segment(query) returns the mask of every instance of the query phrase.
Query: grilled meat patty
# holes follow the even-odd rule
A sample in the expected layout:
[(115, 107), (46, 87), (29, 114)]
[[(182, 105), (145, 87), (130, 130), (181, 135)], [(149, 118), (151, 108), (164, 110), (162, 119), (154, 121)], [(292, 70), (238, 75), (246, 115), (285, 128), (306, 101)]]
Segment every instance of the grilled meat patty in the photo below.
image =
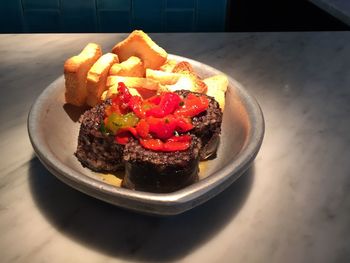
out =
[(137, 140), (132, 140), (126, 144), (124, 151), (124, 159), (126, 168), (126, 172), (123, 182), (123, 187), (136, 190), (154, 192), (170, 192), (178, 190), (196, 181), (198, 173), (199, 154), (201, 146), (201, 141), (196, 137), (192, 135), (191, 145), (186, 151), (164, 152), (154, 151), (143, 148)]
[[(190, 132), (200, 138), (202, 143), (202, 147), (200, 153), (201, 160), (206, 159), (215, 153), (219, 142), (219, 136), (221, 132), (222, 112), (218, 103), (213, 97), (207, 96), (209, 100), (209, 104), (207, 110), (192, 118), (192, 122), (194, 129)], [(186, 97), (190, 93), (194, 94), (198, 96), (203, 96), (203, 94), (192, 92), (185, 90), (180, 90), (175, 92), (182, 97)]]
[[(101, 125), (103, 121), (106, 107), (111, 104), (110, 100), (98, 105), (84, 113), (80, 118), (81, 126), (78, 139), (78, 146), (75, 155), (85, 168), (87, 167), (94, 171), (101, 172), (113, 172), (125, 168), (126, 172), (125, 177), (122, 183), (123, 187), (142, 191), (155, 192), (171, 192), (182, 188), (196, 181), (198, 177), (198, 168), (199, 160), (204, 159), (216, 152), (219, 136), (221, 131), (222, 113), (218, 103), (211, 97), (209, 97), (209, 105), (207, 110), (192, 118), (192, 123), (194, 127), (190, 132), (192, 138), (190, 147), (184, 151), (165, 152), (149, 150), (142, 147), (137, 139), (132, 139), (125, 145), (117, 144), (113, 135), (106, 134), (101, 131)], [(191, 91), (182, 90), (175, 93), (185, 98)], [(194, 93), (196, 95), (201, 96), (204, 94)]]
[(112, 172), (123, 169), (122, 158), (124, 146), (116, 143), (113, 135), (109, 135), (101, 132), (101, 124), (104, 118), (104, 113), (106, 106), (111, 105), (109, 100), (94, 107), (83, 114), (80, 119), (81, 125), (79, 133), (77, 150), (75, 154), (84, 167), (87, 167), (96, 172)]

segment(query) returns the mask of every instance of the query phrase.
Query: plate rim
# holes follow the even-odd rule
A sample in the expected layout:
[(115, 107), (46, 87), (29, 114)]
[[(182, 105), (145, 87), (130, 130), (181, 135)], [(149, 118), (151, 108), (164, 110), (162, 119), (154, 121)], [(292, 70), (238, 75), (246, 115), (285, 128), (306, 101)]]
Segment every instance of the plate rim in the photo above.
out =
[[(41, 93), (32, 105), (28, 115), (27, 124), (28, 134), (34, 150), (39, 159), (49, 171), (62, 181), (70, 186), (91, 196), (122, 207), (151, 214), (168, 215), (178, 214), (190, 209), (204, 202), (222, 191), (232, 183), (239, 178), (242, 173), (247, 169), (255, 158), (261, 147), (265, 131), (265, 125), (263, 113), (260, 106), (255, 98), (236, 80), (219, 70), (199, 61), (177, 55), (169, 54), (168, 57), (172, 59), (189, 61), (192, 65), (199, 65), (209, 71), (215, 73), (212, 75), (223, 74), (228, 77), (230, 86), (234, 86), (238, 93), (240, 98), (243, 98), (245, 108), (252, 124), (247, 138), (247, 142), (234, 161), (221, 168), (213, 174), (191, 185), (177, 191), (170, 193), (154, 193), (131, 190), (113, 186), (88, 176), (73, 169), (58, 160), (52, 153), (50, 149), (45, 147), (43, 141), (39, 135), (38, 128), (36, 124), (39, 117), (41, 102), (53, 91), (58, 88), (58, 84), (64, 81), (64, 76), (62, 75), (48, 85)], [(97, 196), (90, 193), (92, 191), (96, 192)], [(212, 193), (207, 197), (205, 193)], [(143, 205), (137, 208), (137, 204)], [(229, 181), (225, 185), (224, 181)]]

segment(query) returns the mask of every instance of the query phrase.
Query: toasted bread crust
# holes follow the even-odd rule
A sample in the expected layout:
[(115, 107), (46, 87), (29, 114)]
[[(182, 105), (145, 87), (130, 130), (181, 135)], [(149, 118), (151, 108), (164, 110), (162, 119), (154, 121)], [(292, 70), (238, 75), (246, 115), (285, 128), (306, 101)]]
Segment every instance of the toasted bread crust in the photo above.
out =
[(219, 104), (222, 112), (224, 110), (225, 104), (225, 93), (227, 89), (228, 85), (228, 78), (224, 75), (217, 75), (205, 79), (203, 80), (206, 84), (208, 88), (207, 93), (208, 96), (214, 97), (214, 98)]
[(111, 68), (109, 72), (110, 75), (126, 76), (133, 77), (144, 77), (145, 75), (145, 68), (144, 68), (142, 60), (140, 58), (133, 56), (131, 56), (125, 61), (119, 64), (119, 63), (114, 64)]
[(173, 59), (167, 59), (167, 61), (161, 66), (160, 66), (159, 70), (166, 72), (171, 72), (169, 73), (173, 72), (173, 70), (177, 63), (177, 61)]
[[(187, 83), (191, 82), (192, 84), (188, 90), (195, 92), (202, 93), (206, 93), (207, 89), (207, 85), (201, 80), (194, 70), (190, 63), (186, 61), (182, 61), (178, 63), (177, 63), (175, 67), (173, 68), (172, 72), (182, 74), (182, 78), (186, 78), (189, 79), (185, 82)], [(176, 88), (175, 86), (175, 90), (178, 90), (177, 86)]]
[(102, 53), (100, 46), (94, 43), (89, 43), (81, 52), (79, 55), (71, 57), (65, 61), (64, 67), (65, 85), (66, 88), (65, 93), (65, 98), (67, 103), (72, 104), (78, 106), (82, 106), (86, 104), (87, 93), (86, 84), (86, 80), (87, 74), (90, 69), (95, 62), (101, 57)]
[(158, 70), (146, 69), (146, 78), (151, 79), (157, 81), (162, 85), (170, 85), (174, 84), (178, 81), (181, 76), (181, 74), (176, 73), (166, 72)]
[[(139, 96), (145, 99), (149, 98), (155, 95), (159, 89), (156, 91), (157, 90), (153, 90), (141, 88), (136, 88), (128, 87), (130, 94), (134, 96)], [(101, 99), (104, 101), (111, 97), (113, 94), (117, 94), (118, 92), (118, 84), (116, 84), (108, 88), (108, 90), (105, 90), (101, 96)]]
[(195, 72), (192, 66), (189, 62), (185, 61), (180, 61), (182, 62), (177, 63), (174, 67), (172, 71), (174, 73), (179, 73), (183, 74), (190, 73), (194, 73), (195, 75)]
[(164, 49), (160, 47), (146, 34), (140, 30), (135, 30), (124, 40), (114, 46), (112, 50), (113, 53), (117, 54), (120, 60), (123, 61), (127, 60), (130, 56), (136, 56), (142, 59), (145, 68), (157, 69), (165, 63), (167, 59), (167, 53)]
[(136, 88), (136, 89), (140, 88), (150, 90), (158, 90), (159, 86), (159, 83), (151, 79), (146, 78), (132, 77), (113, 76), (109, 76), (107, 79), (107, 83), (106, 84), (107, 88), (108, 88), (119, 83), (119, 82), (123, 82), (128, 88)]
[(87, 75), (87, 93), (88, 91), (87, 100), (87, 104), (93, 107), (94, 106), (101, 101), (101, 97), (102, 93), (106, 90), (106, 83), (108, 75), (110, 69), (113, 64), (118, 62), (118, 56), (112, 53), (106, 53), (98, 59), (89, 71)]

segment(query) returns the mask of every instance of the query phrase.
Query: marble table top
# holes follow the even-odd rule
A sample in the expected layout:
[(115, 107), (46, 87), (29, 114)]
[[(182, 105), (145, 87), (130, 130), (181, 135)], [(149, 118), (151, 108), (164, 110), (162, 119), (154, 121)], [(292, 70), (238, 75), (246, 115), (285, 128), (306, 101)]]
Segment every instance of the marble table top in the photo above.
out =
[(307, 32), (303, 33), (245, 33), (151, 34), (152, 38), (170, 53), (182, 55), (214, 66), (241, 82), (259, 101), (265, 116), (266, 132), (262, 147), (253, 165), (246, 174), (215, 198), (189, 212), (173, 217), (151, 217), (123, 210), (83, 194), (62, 183), (46, 170), (35, 156), (27, 135), (26, 122), (30, 107), (42, 90), (62, 74), (62, 66), (66, 58), (78, 53), (87, 42), (93, 41), (101, 44), (106, 52), (126, 35), (119, 34), (0, 35), (0, 150), (0, 240), (1, 262), (121, 262), (125, 261), (154, 262), (350, 262), (350, 48), (350, 32)]
[(343, 22), (348, 25), (350, 25), (350, 1), (348, 0), (308, 0), (310, 1), (325, 11), (329, 13)]

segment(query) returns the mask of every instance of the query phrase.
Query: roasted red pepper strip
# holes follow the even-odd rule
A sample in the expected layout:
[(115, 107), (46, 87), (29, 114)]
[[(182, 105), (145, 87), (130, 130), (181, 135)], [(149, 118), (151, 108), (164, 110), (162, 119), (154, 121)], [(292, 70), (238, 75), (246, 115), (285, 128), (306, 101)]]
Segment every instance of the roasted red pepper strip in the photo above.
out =
[(144, 148), (156, 151), (161, 151), (163, 148), (163, 142), (159, 139), (141, 139), (139, 140), (141, 144)]
[(138, 135), (136, 128), (132, 127), (124, 127), (126, 128), (122, 128), (118, 131), (117, 135), (120, 134), (126, 133), (128, 132), (135, 137), (139, 136)]
[(173, 93), (167, 92), (162, 95), (158, 106), (151, 109), (146, 112), (146, 116), (152, 116), (160, 118), (164, 117), (167, 115), (171, 114), (178, 108), (181, 101), (181, 100), (180, 96), (175, 93)]
[(128, 103), (128, 105), (132, 111), (136, 114), (136, 116), (140, 118), (144, 118), (145, 117), (145, 113), (142, 108), (142, 98), (138, 96), (132, 96)]
[(117, 135), (116, 133), (115, 139), (117, 143), (125, 145), (129, 141), (132, 136), (137, 137), (138, 134), (137, 133), (136, 128), (132, 127), (127, 127), (119, 129)]
[(174, 136), (170, 138), (164, 143), (163, 147), (163, 151), (179, 151), (188, 149), (190, 145), (191, 140), (191, 136), (189, 135), (183, 135), (179, 136)]
[(129, 112), (129, 107), (128, 105), (129, 101), (132, 97), (128, 89), (123, 82), (119, 82), (118, 85), (118, 93), (113, 97), (112, 98), (112, 103), (111, 107), (113, 112), (115, 112), (119, 114), (125, 114)]
[(145, 119), (141, 119), (137, 125), (136, 128), (137, 134), (142, 138), (147, 138), (149, 134), (149, 125), (146, 121)]
[(118, 90), (118, 94), (112, 98), (112, 105), (107, 107), (105, 111), (107, 117), (103, 120), (108, 123), (108, 117), (115, 113), (122, 118), (114, 120), (118, 124), (120, 119), (121, 124), (127, 123), (124, 117), (127, 114), (134, 114), (135, 118), (139, 118), (139, 121), (131, 124), (127, 124), (117, 129), (115, 139), (119, 144), (125, 144), (129, 141), (131, 137), (138, 139), (143, 147), (151, 150), (168, 152), (185, 150), (189, 148), (191, 143), (191, 135), (186, 135), (174, 136), (174, 134), (187, 132), (194, 128), (190, 119), (199, 114), (207, 109), (209, 104), (209, 100), (206, 96), (196, 95), (190, 93), (187, 97), (183, 99), (175, 93), (168, 92), (152, 97), (148, 100), (144, 100), (138, 96), (132, 96), (125, 85), (119, 82)]
[(171, 138), (174, 134), (175, 131), (182, 132), (186, 132), (192, 129), (193, 125), (189, 122), (184, 119), (175, 117), (174, 115), (169, 115), (163, 118), (156, 118), (152, 116), (147, 118), (146, 121), (149, 125), (149, 131), (154, 137), (159, 138), (164, 140), (165, 139)]
[(149, 132), (155, 137), (161, 139), (167, 139), (173, 136), (176, 127), (176, 123), (174, 122), (172, 117), (169, 116), (162, 118), (148, 117), (146, 121), (148, 122), (149, 126)]
[(125, 84), (123, 82), (119, 82), (118, 85), (118, 95), (120, 98), (121, 102), (128, 103), (132, 96), (129, 91)]
[(181, 151), (188, 149), (190, 145), (190, 142), (181, 142), (169, 141), (163, 144), (163, 148), (162, 150), (166, 152)]
[(181, 118), (177, 118), (176, 121), (176, 130), (180, 132), (186, 132), (191, 130), (192, 128), (193, 130), (193, 126), (190, 120), (188, 119)]
[(208, 98), (204, 96), (197, 96), (191, 93), (182, 101), (184, 101), (184, 105), (178, 109), (176, 110), (174, 114), (178, 116), (189, 117), (193, 117), (199, 114), (204, 111), (208, 108), (209, 102)]
[(125, 133), (121, 133), (116, 135), (115, 137), (115, 141), (119, 144), (120, 144), (124, 145), (128, 143), (130, 138), (130, 134), (126, 132)]
[(161, 100), (161, 96), (159, 95), (155, 95), (157, 96), (154, 96), (146, 100), (153, 104), (157, 105), (159, 104)]
[(179, 136), (174, 136), (168, 139), (169, 143), (170, 141), (173, 142), (190, 142), (191, 140), (191, 136), (189, 135), (183, 135)]
[(192, 138), (188, 135), (185, 135), (181, 136), (177, 136), (170, 139), (165, 142), (163, 142), (159, 139), (140, 139), (140, 143), (144, 148), (156, 151), (162, 151), (166, 152), (181, 151), (188, 149), (190, 145), (191, 139)]

